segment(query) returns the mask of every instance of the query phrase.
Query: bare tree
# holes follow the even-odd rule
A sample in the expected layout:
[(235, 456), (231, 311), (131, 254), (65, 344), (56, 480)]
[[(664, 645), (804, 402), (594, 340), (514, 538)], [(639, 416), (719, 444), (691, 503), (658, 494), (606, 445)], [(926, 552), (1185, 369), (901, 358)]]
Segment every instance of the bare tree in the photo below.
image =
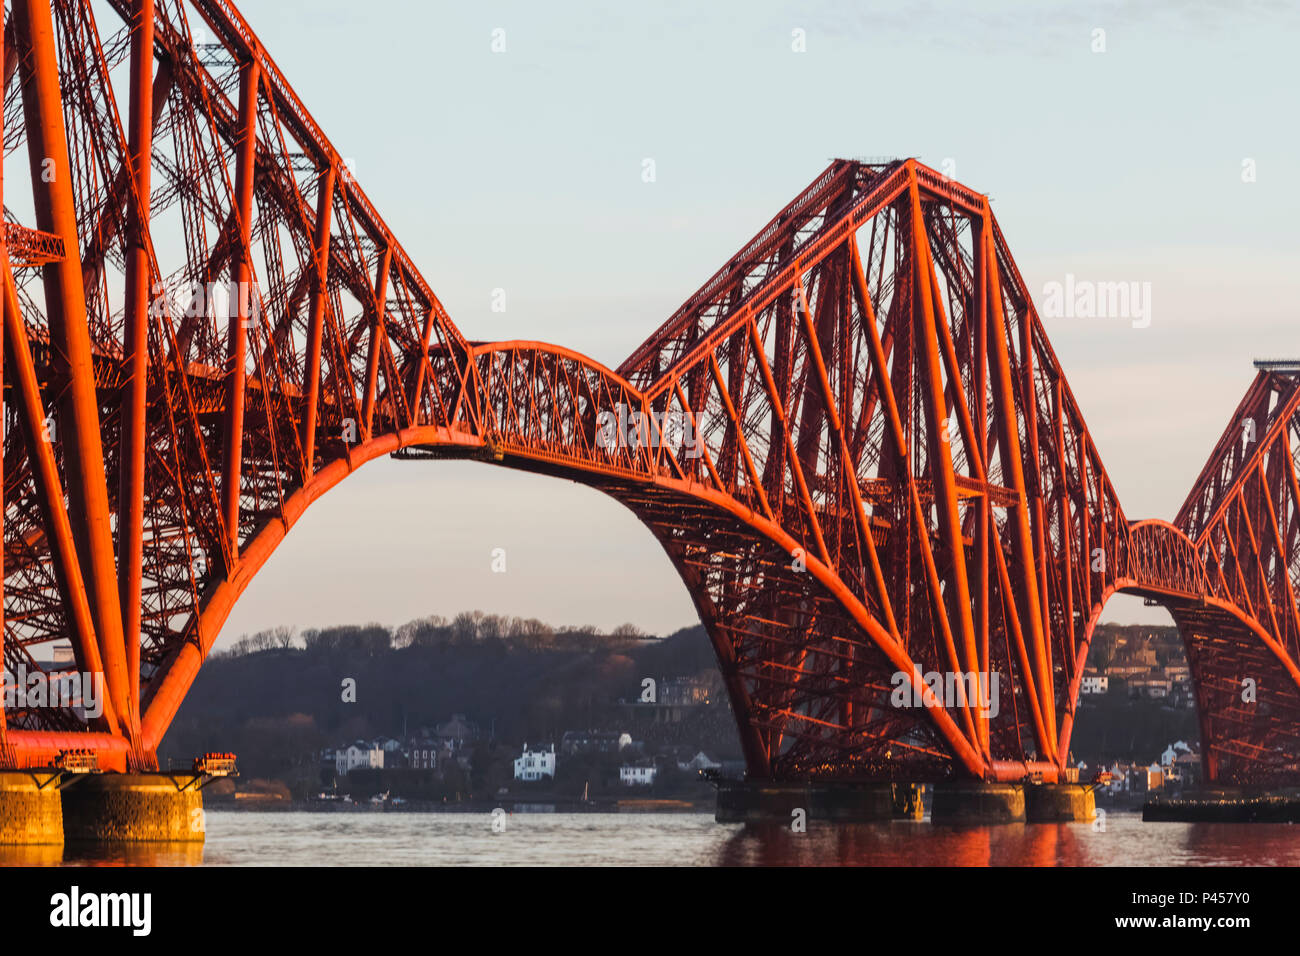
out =
[(458, 642), (471, 642), (477, 639), (479, 631), (479, 623), (484, 616), (482, 611), (477, 610), (472, 612), (460, 612), (451, 622), (451, 633), (454, 640)]
[(493, 614), (486, 614), (479, 620), (477, 634), (479, 640), (498, 640), (505, 636), (506, 630), (506, 621), (501, 616)]

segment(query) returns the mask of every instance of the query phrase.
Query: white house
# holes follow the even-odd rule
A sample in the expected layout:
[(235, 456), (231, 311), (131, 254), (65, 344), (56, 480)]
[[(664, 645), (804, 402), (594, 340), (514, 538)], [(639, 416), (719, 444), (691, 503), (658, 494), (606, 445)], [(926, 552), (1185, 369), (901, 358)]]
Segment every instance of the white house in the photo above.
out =
[(625, 786), (648, 786), (653, 784), (657, 771), (656, 767), (649, 763), (645, 764), (624, 765), (620, 767), (620, 783)]
[(544, 777), (554, 778), (556, 766), (556, 755), (553, 743), (548, 751), (530, 751), (526, 742), (521, 757), (514, 760), (514, 779), (524, 781), (536, 781)]
[(1108, 676), (1101, 676), (1093, 675), (1091, 676), (1085, 676), (1081, 679), (1080, 688), (1082, 694), (1104, 694), (1108, 692), (1108, 684), (1109, 680)]
[(335, 750), (335, 758), (336, 772), (340, 775), (345, 775), (355, 769), (383, 769), (385, 750), (380, 746), (358, 742), (344, 749)]
[(1124, 767), (1116, 760), (1112, 765), (1109, 771), (1113, 777), (1108, 787), (1109, 794), (1117, 794), (1128, 790), (1128, 778)]
[(1176, 761), (1181, 754), (1187, 754), (1192, 752), (1191, 747), (1184, 741), (1177, 741), (1169, 746), (1161, 755), (1160, 763), (1162, 768), (1169, 768), (1173, 767)]

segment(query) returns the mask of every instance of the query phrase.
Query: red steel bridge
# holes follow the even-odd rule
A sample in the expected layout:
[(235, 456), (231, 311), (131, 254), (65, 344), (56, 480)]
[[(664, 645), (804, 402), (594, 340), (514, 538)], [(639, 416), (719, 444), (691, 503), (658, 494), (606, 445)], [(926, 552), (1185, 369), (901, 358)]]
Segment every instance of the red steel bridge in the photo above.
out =
[[(565, 348), (528, 341), (477, 343), (465, 338), (239, 12), (226, 0), (9, 0), (4, 26), (3, 198), (3, 663), (34, 674), (56, 645), (70, 642), (78, 671), (103, 674), (107, 705), (89, 721), (75, 707), (14, 707), (0, 714), (0, 769), (51, 765), (63, 752), (91, 750), (106, 770), (154, 769), (158, 746), (236, 600), (310, 504), (374, 457), (467, 458), (583, 481), (623, 502), (660, 541), (693, 598), (725, 678), (752, 778), (780, 780), (1063, 779), (1089, 639), (1109, 596), (1124, 591), (1166, 606), (1186, 640), (1209, 780), (1257, 784), (1295, 779), (1300, 748), (1300, 618), (1296, 590), (1300, 495), (1292, 445), (1300, 425), (1300, 379), (1283, 371), (1260, 371), (1173, 523), (1127, 518), (987, 199), (913, 160), (877, 164), (835, 161), (752, 238), (615, 371)], [(890, 706), (896, 674), (998, 673), (996, 708), (966, 693), (914, 709)], [(620, 404), (632, 438), (604, 428)], [(673, 441), (666, 422), (698, 441)]]

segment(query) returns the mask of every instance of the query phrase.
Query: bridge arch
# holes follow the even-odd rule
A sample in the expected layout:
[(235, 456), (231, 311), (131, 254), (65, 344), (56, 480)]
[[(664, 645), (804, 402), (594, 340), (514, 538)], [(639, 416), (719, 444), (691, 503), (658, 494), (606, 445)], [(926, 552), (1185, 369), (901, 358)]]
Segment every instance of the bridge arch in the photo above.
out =
[(1107, 602), (1116, 593), (1132, 594), (1160, 604), (1170, 614), (1182, 638), (1191, 673), (1201, 737), (1203, 775), (1206, 780), (1250, 784), (1274, 782), (1289, 776), (1293, 769), (1286, 740), (1254, 722), (1251, 706), (1289, 712), (1300, 706), (1300, 668), (1272, 634), (1255, 617), (1232, 600), (1216, 595), (1196, 545), (1181, 528), (1164, 520), (1146, 519), (1130, 522), (1126, 565), (1103, 593), (1090, 618), (1068, 704), (1070, 721), (1079, 703), (1079, 683), (1093, 633)]
[[(567, 391), (546, 393), (556, 407), (577, 396), (604, 396), (609, 408), (623, 401), (635, 408), (645, 407), (645, 397), (608, 368), (569, 350), (531, 341), (475, 345), (470, 354), (481, 360), (480, 375), (488, 390), (479, 411), (486, 426), (482, 435), (444, 428), (415, 427), (364, 442), (324, 468), (287, 498), (281, 516), (264, 524), (243, 547), (236, 574), (215, 576), (204, 588), (202, 605), (185, 644), (162, 672), (146, 702), (143, 722), (145, 748), (155, 750), (236, 601), (309, 506), (359, 468), (381, 455), (471, 458), (574, 480), (602, 490), (627, 506), (657, 534), (693, 597), (710, 636), (729, 691), (748, 764), (757, 777), (773, 774), (771, 745), (764, 743), (751, 689), (736, 661), (736, 645), (727, 637), (731, 631), (706, 593), (708, 589), (689, 569), (691, 562), (663, 531), (663, 524), (690, 507), (717, 524), (711, 536), (720, 536), (723, 526), (731, 546), (741, 541), (769, 565), (771, 554), (785, 555), (782, 566), (803, 552), (800, 542), (768, 517), (715, 488), (688, 478), (674, 465), (654, 464), (654, 448), (597, 448), (591, 440), (598, 430), (594, 403), (575, 419), (579, 427), (554, 429), (555, 409), (531, 404), (529, 422), (510, 418), (509, 377), (485, 374), (500, 361), (528, 368), (530, 388), (540, 379), (567, 382)], [(815, 555), (803, 554), (803, 569), (783, 568), (779, 575), (789, 588), (798, 580), (804, 602), (818, 608), (784, 624), (791, 634), (835, 608), (835, 641), (880, 658), (881, 677), (891, 672), (913, 673), (919, 666), (884, 629), (834, 571)], [(933, 724), (936, 742), (951, 748), (969, 772), (979, 773), (980, 762), (948, 713), (926, 689), (927, 709), (898, 722), (913, 725)], [(541, 432), (532, 431), (533, 418), (553, 423)], [(859, 747), (881, 743), (863, 730)], [(594, 464), (588, 454), (595, 449), (604, 455)]]

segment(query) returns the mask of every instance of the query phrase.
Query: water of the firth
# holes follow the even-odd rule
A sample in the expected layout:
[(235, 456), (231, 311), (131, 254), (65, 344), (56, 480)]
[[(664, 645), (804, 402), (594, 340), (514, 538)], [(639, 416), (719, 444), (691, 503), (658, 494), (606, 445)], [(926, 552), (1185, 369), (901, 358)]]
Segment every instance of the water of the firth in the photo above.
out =
[(982, 827), (936, 827), (925, 821), (837, 826), (810, 821), (807, 833), (792, 833), (787, 826), (750, 827), (716, 824), (710, 814), (609, 814), (519, 813), (508, 816), (504, 832), (494, 832), (488, 813), (265, 813), (212, 811), (207, 814), (206, 844), (148, 846), (88, 852), (71, 848), (0, 848), (0, 864), (95, 865), (467, 865), (661, 865), (682, 866), (751, 865), (1040, 865), (1049, 866), (1162, 865), (1300, 865), (1300, 825), (1143, 823), (1138, 814), (1111, 812), (1104, 824), (1016, 824)]

